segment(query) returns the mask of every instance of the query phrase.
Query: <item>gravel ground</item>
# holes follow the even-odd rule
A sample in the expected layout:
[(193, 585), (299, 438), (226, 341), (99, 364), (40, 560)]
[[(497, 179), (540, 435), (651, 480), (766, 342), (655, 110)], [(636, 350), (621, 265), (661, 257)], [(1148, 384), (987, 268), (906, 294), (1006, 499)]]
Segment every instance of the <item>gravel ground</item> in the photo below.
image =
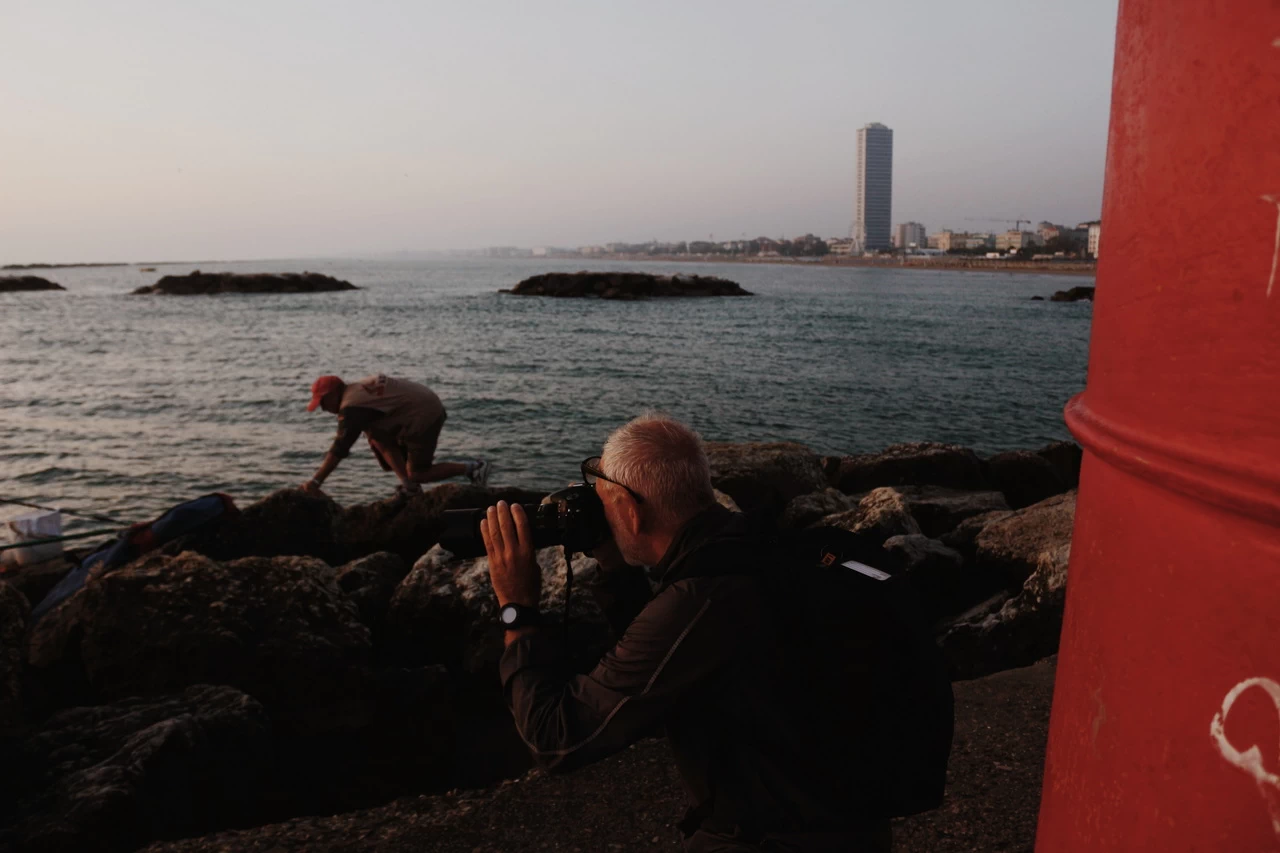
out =
[[(150, 845), (146, 853), (279, 853), (369, 851), (439, 851), (443, 853), (515, 853), (519, 851), (648, 851), (681, 849), (675, 824), (685, 809), (683, 794), (665, 741), (647, 740), (608, 760), (568, 776), (551, 776), (536, 772), (491, 789), (401, 799), (381, 807), (333, 816), (299, 818), (274, 825)], [(895, 850), (941, 853), (1033, 850), (1055, 664), (1053, 658), (1031, 666), (956, 685), (957, 723), (946, 802), (936, 811), (901, 821), (895, 829)]]

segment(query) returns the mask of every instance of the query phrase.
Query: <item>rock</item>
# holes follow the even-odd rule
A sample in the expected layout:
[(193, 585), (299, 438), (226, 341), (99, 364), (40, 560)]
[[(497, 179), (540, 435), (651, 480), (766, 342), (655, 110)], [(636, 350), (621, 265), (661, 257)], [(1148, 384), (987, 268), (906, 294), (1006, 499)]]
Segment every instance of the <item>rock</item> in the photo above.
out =
[(921, 529), (910, 513), (906, 500), (900, 493), (891, 488), (877, 488), (862, 498), (854, 509), (823, 518), (822, 524), (843, 529), (858, 535), (869, 545), (882, 546), (889, 538), (902, 535), (921, 534)]
[(546, 493), (516, 488), (487, 488), (457, 483), (444, 483), (414, 496), (402, 505), (394, 499), (349, 507), (342, 513), (335, 536), (348, 560), (382, 550), (395, 553), (411, 565), (437, 543), (443, 530), (442, 513), (447, 510), (489, 507), (502, 499), (510, 503), (539, 504)]
[(356, 605), (362, 622), (372, 630), (376, 630), (385, 615), (395, 591), (399, 584), (409, 572), (409, 566), (400, 556), (386, 552), (378, 552), (341, 566), (335, 572), (335, 579), (338, 586)]
[(127, 698), (108, 705), (72, 708), (48, 718), (26, 737), (0, 742), (0, 849), (128, 851), (152, 839), (181, 837), (207, 832), (245, 821), (250, 815), (273, 757), (267, 717), (259, 703), (229, 686), (191, 686), (177, 695), (149, 698)]
[(311, 293), (335, 291), (346, 291), (360, 289), (348, 282), (318, 273), (246, 274), (224, 272), (214, 273), (203, 273), (197, 270), (185, 276), (169, 275), (160, 278), (155, 284), (137, 288), (132, 293), (136, 295), (160, 294), (167, 295), (199, 295), (220, 294)]
[(957, 622), (941, 636), (940, 645), (952, 665), (954, 677), (961, 679), (977, 678), (997, 671), (1028, 665), (1057, 652), (1064, 611), (1070, 543), (1050, 547), (1038, 555), (1035, 567), (1018, 595), (1005, 601), (998, 611), (970, 621)]
[(252, 557), (223, 563), (189, 552), (174, 556), (153, 554), (115, 570), (90, 577), (84, 587), (37, 623), (28, 640), (28, 661), (34, 672), (60, 678), (70, 669), (81, 674), (91, 700), (113, 700), (125, 696), (163, 693), (198, 683), (225, 684), (244, 690), (262, 702), (281, 731), (304, 734), (363, 725), (369, 720), (367, 665), (371, 649), (370, 630), (358, 620), (355, 606), (338, 590), (332, 568), (311, 557)]
[(173, 555), (192, 550), (220, 562), (247, 557), (310, 556), (323, 560), (331, 565), (339, 565), (364, 554), (350, 554), (338, 537), (344, 510), (326, 495), (311, 495), (299, 489), (285, 489), (276, 492), (235, 514), (224, 517), (200, 530), (179, 537), (161, 548), (161, 553)]
[(1082, 462), (1082, 448), (1074, 442), (1068, 441), (1058, 441), (1050, 444), (1036, 451), (1037, 455), (1046, 459), (1053, 467), (1068, 489), (1077, 489), (1079, 485), (1080, 473)]
[(1009, 516), (986, 524), (975, 539), (975, 558), (977, 562), (1000, 572), (1004, 575), (1010, 588), (1017, 589), (1036, 571), (1043, 553), (1056, 550), (1070, 543), (1076, 502), (1076, 493), (1072, 491), (1014, 512)]
[(1076, 286), (1064, 291), (1057, 291), (1051, 296), (1049, 301), (1056, 302), (1073, 302), (1083, 300), (1093, 301), (1094, 297), (1095, 287), (1089, 286)]
[(736, 296), (752, 295), (737, 283), (716, 277), (693, 275), (677, 275), (673, 276), (625, 272), (580, 272), (576, 273), (547, 273), (523, 280), (512, 289), (500, 291), (517, 295), (531, 295), (561, 297), (593, 297), (616, 300), (635, 300), (649, 298)]
[(3, 579), (23, 594), (32, 606), (38, 605), (74, 565), (65, 555), (40, 562), (24, 565), (19, 568), (4, 574)]
[(789, 502), (798, 496), (823, 489), (827, 485), (819, 457), (808, 448), (797, 443), (740, 443), (708, 442), (706, 446), (714, 486), (732, 497), (745, 513), (774, 518), (784, 510)]
[(1040, 296), (1033, 296), (1032, 298), (1031, 296), (1031, 301), (1045, 301), (1044, 297)]
[(25, 276), (6, 276), (0, 277), (0, 293), (4, 292), (66, 290), (61, 286), (42, 277), (27, 275)]
[(978, 536), (985, 527), (992, 522), (1006, 518), (1013, 515), (1011, 510), (989, 512), (966, 518), (952, 530), (938, 537), (944, 544), (958, 551), (967, 562), (973, 562), (976, 558), (976, 541)]
[(892, 536), (883, 543), (886, 567), (906, 570), (912, 577), (930, 622), (961, 611), (973, 601), (967, 593), (966, 579), (962, 571), (963, 559), (959, 553), (938, 541), (919, 534)]
[(485, 488), (448, 482), (425, 491), (403, 503), (394, 498), (344, 509), (326, 495), (310, 495), (298, 489), (281, 490), (207, 529), (180, 537), (162, 548), (163, 553), (176, 554), (189, 549), (222, 561), (251, 556), (313, 556), (335, 566), (382, 551), (393, 553), (410, 564), (436, 544), (444, 526), (439, 516), (446, 510), (489, 506), (499, 500), (537, 504), (544, 494), (516, 488)]
[(713, 493), (717, 503), (721, 506), (733, 512), (741, 512), (741, 509), (733, 498), (717, 489), (713, 489)]
[(23, 718), (23, 642), (28, 623), (30, 611), (29, 603), (22, 593), (6, 582), (0, 580), (0, 733), (21, 723)]
[(829, 488), (801, 495), (793, 499), (786, 507), (778, 521), (778, 528), (783, 529), (799, 530), (820, 522), (828, 516), (838, 514), (855, 508), (858, 504), (859, 499), (845, 495), (834, 488)]
[(984, 461), (988, 479), (1005, 497), (1012, 508), (1021, 509), (1066, 491), (1070, 488), (1049, 460), (1033, 451), (1015, 450), (997, 454)]
[[(397, 590), (391, 602), (386, 624), (395, 657), (407, 663), (443, 663), (455, 672), (474, 674), (484, 672), (496, 680), (496, 666), (504, 648), (503, 633), (497, 621), (498, 607), (490, 580), (487, 557), (460, 560), (438, 545), (421, 558)], [(598, 568), (595, 559), (575, 554), (572, 599), (570, 610), (570, 647), (578, 661), (593, 664), (614, 643), (607, 621), (587, 587)], [(549, 547), (535, 552), (543, 579), (540, 605), (551, 629), (560, 630), (564, 611), (565, 561), (560, 547)]]
[(905, 499), (912, 516), (916, 519), (925, 535), (936, 538), (954, 529), (967, 518), (995, 511), (1006, 511), (1010, 508), (1002, 494), (997, 491), (962, 491), (939, 486), (901, 486), (896, 489)]
[(936, 485), (957, 489), (978, 490), (986, 488), (981, 461), (972, 450), (960, 446), (933, 442), (916, 442), (892, 445), (879, 453), (848, 456), (841, 461), (835, 484), (840, 491), (851, 494), (885, 486), (914, 485)]

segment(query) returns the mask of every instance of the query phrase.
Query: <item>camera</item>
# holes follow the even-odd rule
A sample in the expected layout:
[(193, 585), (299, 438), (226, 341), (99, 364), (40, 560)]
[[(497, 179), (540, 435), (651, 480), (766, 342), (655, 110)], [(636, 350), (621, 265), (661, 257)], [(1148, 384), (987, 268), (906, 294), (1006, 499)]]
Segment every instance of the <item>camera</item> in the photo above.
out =
[[(538, 549), (562, 544), (568, 552), (586, 553), (611, 537), (611, 532), (604, 514), (603, 506), (593, 487), (579, 482), (552, 494), (541, 504), (522, 504), (533, 533), (533, 545)], [(441, 514), (445, 526), (439, 544), (458, 557), (476, 557), (486, 554), (479, 523), (486, 517), (486, 508), (447, 510)]]

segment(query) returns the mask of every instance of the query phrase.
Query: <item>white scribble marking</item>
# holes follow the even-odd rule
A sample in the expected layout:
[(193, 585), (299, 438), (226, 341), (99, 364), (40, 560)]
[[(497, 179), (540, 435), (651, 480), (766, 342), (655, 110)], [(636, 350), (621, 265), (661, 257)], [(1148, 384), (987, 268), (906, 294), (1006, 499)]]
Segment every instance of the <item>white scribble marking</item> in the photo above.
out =
[(1277, 225), (1275, 243), (1273, 254), (1273, 261), (1266, 294), (1269, 299), (1273, 289), (1277, 275), (1277, 268), (1280, 267), (1280, 199), (1276, 195), (1261, 195), (1262, 200), (1276, 205), (1277, 209)]
[(1280, 715), (1280, 685), (1270, 679), (1258, 677), (1244, 680), (1231, 689), (1224, 698), (1221, 711), (1213, 717), (1210, 728), (1211, 738), (1227, 762), (1252, 776), (1266, 805), (1276, 836), (1280, 840), (1280, 777), (1265, 768), (1260, 748), (1255, 744), (1243, 752), (1238, 751), (1226, 737), (1225, 722), (1234, 703), (1244, 692), (1254, 687), (1260, 688), (1268, 694)]

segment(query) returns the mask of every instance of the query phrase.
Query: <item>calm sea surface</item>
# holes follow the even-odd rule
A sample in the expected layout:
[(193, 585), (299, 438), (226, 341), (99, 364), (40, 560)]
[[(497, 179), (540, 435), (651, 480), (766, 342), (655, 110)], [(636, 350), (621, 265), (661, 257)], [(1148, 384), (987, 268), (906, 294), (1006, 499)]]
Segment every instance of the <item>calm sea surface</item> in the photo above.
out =
[[(495, 484), (554, 487), (576, 477), (578, 461), (597, 452), (609, 430), (649, 407), (667, 410), (716, 440), (795, 440), (828, 454), (872, 450), (900, 441), (929, 439), (963, 443), (984, 452), (1035, 446), (1068, 436), (1060, 416), (1064, 402), (1084, 385), (1092, 305), (1031, 302), (1029, 298), (1093, 280), (1052, 276), (764, 265), (590, 263), (589, 267), (724, 275), (741, 283), (756, 297), (631, 303), (510, 297), (496, 292), (538, 272), (582, 269), (585, 262), (308, 260), (198, 265), (205, 270), (322, 272), (352, 281), (363, 290), (333, 294), (193, 297), (129, 296), (131, 288), (196, 268), (174, 264), (146, 274), (133, 267), (62, 269), (43, 272), (69, 292), (0, 294), (0, 497), (20, 496), (141, 520), (178, 501), (216, 490), (232, 493), (243, 504), (309, 478), (327, 446), (336, 420), (305, 411), (311, 380), (326, 372), (356, 378), (379, 371), (424, 382), (436, 389), (450, 412), (437, 458), (489, 457)], [(329, 480), (326, 491), (345, 504), (388, 496), (396, 485), (360, 444)], [(0, 505), (0, 519), (16, 513)]]

